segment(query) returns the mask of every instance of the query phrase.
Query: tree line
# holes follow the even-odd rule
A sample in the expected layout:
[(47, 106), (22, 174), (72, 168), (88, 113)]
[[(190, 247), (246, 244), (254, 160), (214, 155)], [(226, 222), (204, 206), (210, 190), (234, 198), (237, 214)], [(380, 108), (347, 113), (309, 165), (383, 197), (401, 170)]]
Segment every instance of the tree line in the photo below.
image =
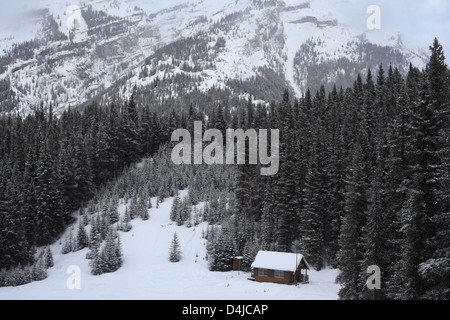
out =
[(323, 87), (313, 95), (309, 90), (301, 99), (292, 99), (286, 90), (281, 101), (267, 106), (248, 104), (247, 110), (241, 108), (230, 113), (219, 106), (209, 117), (208, 126), (220, 129), (231, 128), (280, 128), (280, 171), (275, 177), (260, 177), (259, 166), (240, 165), (236, 188), (236, 210), (211, 238), (208, 253), (213, 258), (212, 269), (230, 270), (233, 255), (243, 255), (245, 263), (249, 264), (255, 255), (254, 242), (259, 249), (289, 252), (302, 252), (317, 270), (331, 266), (341, 270), (337, 280), (342, 285), (338, 296), (343, 299), (372, 299), (373, 293), (366, 288), (367, 266), (378, 265), (382, 272), (382, 290), (377, 293), (378, 299), (448, 299), (450, 292), (450, 220), (449, 145), (450, 76), (442, 47), (436, 39), (430, 49), (430, 59), (425, 69), (420, 70), (410, 65), (407, 77), (402, 77), (398, 69), (392, 66), (386, 71), (381, 64), (374, 75), (370, 69), (365, 80), (359, 75), (353, 86), (345, 90), (335, 88), (327, 93)]
[[(429, 63), (423, 71), (411, 65), (406, 78), (392, 65), (386, 71), (381, 64), (374, 74), (370, 69), (365, 80), (359, 74), (352, 87), (345, 89), (335, 87), (328, 93), (323, 85), (315, 94), (308, 90), (302, 98), (294, 99), (285, 91), (280, 101), (264, 105), (248, 101), (246, 108), (232, 108), (225, 99), (201, 110), (190, 105), (176, 111), (154, 113), (149, 106), (137, 107), (133, 97), (125, 105), (100, 107), (94, 104), (81, 111), (68, 110), (58, 119), (49, 111), (41, 110), (25, 118), (10, 116), (0, 118), (0, 270), (33, 263), (34, 247), (54, 242), (70, 221), (70, 214), (92, 199), (99, 198), (99, 188), (113, 181), (103, 194), (104, 204), (107, 197), (131, 199), (130, 209), (140, 212), (140, 200), (156, 195), (159, 201), (176, 196), (178, 190), (189, 189), (187, 199), (176, 199), (171, 217), (178, 225), (193, 223), (188, 211), (201, 202), (206, 203), (197, 215), (211, 225), (206, 235), (211, 270), (230, 271), (233, 256), (242, 255), (247, 269), (258, 249), (289, 252), (300, 251), (317, 270), (331, 266), (339, 269), (340, 299), (372, 299), (372, 293), (365, 289), (368, 265), (378, 265), (382, 271), (382, 289), (376, 296), (381, 299), (435, 299), (450, 298), (449, 172), (449, 144), (450, 74), (441, 45), (436, 39), (432, 46)], [(261, 177), (259, 165), (203, 166), (177, 166), (170, 162), (170, 135), (175, 129), (186, 128), (193, 134), (193, 121), (204, 121), (204, 130), (215, 127), (224, 133), (227, 128), (280, 129), (280, 170), (275, 177)], [(142, 167), (123, 170), (129, 165), (157, 152), (157, 162), (145, 162)], [(115, 237), (111, 230), (109, 240), (112, 249)]]
[(51, 107), (47, 110), (41, 109), (25, 118), (13, 115), (0, 117), (0, 216), (0, 269), (26, 265), (34, 262), (34, 247), (53, 243), (71, 221), (71, 214), (92, 198), (100, 187), (121, 173), (124, 168), (146, 156), (152, 155), (169, 137), (169, 117), (151, 112), (149, 107), (138, 108), (132, 97), (129, 102), (119, 106), (112, 105), (105, 107), (91, 105), (83, 111), (67, 110), (59, 117), (55, 117)]

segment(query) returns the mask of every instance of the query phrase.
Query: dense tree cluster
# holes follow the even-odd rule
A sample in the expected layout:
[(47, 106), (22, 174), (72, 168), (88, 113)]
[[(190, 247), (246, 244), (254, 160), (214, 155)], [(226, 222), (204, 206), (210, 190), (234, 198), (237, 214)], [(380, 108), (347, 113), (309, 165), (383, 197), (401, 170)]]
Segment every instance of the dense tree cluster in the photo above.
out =
[[(449, 126), (450, 90), (449, 73), (441, 45), (436, 40), (431, 48), (431, 58), (425, 69), (421, 71), (411, 65), (407, 77), (403, 78), (397, 68), (391, 67), (386, 71), (381, 64), (374, 77), (370, 70), (364, 82), (359, 75), (352, 88), (333, 90), (327, 94), (323, 87), (314, 96), (308, 91), (302, 99), (292, 100), (286, 90), (281, 101), (268, 107), (249, 105), (247, 109), (233, 112), (224, 126), (235, 127), (236, 122), (245, 128), (280, 128), (280, 171), (275, 177), (261, 177), (258, 166), (241, 165), (236, 188), (237, 209), (235, 216), (215, 233), (209, 252), (212, 270), (230, 270), (232, 257), (237, 254), (242, 255), (247, 243), (259, 242), (259, 248), (283, 251), (301, 250), (316, 269), (330, 266), (339, 268), (341, 272), (337, 280), (343, 286), (338, 295), (343, 299), (365, 299), (373, 296), (365, 286), (367, 266), (376, 265), (382, 269), (382, 288), (377, 298), (406, 299), (440, 299), (449, 297), (449, 187)], [(208, 125), (217, 128), (228, 114), (221, 118), (222, 109), (216, 108), (215, 122)]]
[(168, 140), (169, 133), (161, 128), (167, 128), (164, 122), (169, 120), (159, 116), (146, 108), (137, 108), (132, 97), (128, 103), (119, 107), (112, 105), (104, 109), (93, 105), (82, 112), (70, 110), (66, 111), (58, 119), (54, 116), (51, 108), (47, 111), (41, 109), (33, 115), (23, 118), (16, 116), (4, 116), (0, 118), (0, 217), (0, 269), (7, 269), (20, 265), (24, 266), (33, 262), (34, 246), (46, 245), (55, 241), (71, 220), (71, 213), (79, 209), (82, 204), (93, 197), (97, 188), (121, 173), (123, 168), (147, 155), (152, 155), (164, 141)]
[[(91, 105), (82, 112), (68, 110), (57, 120), (50, 111), (41, 110), (24, 119), (12, 116), (0, 117), (0, 269), (11, 271), (34, 262), (34, 248), (54, 242), (70, 221), (70, 214), (81, 207), (85, 218), (67, 236), (64, 251), (70, 252), (89, 247), (92, 273), (114, 272), (121, 264), (120, 242), (117, 231), (130, 231), (130, 221), (136, 218), (149, 219), (148, 210), (152, 205), (151, 198), (156, 197), (156, 207), (168, 197), (174, 197), (170, 217), (174, 223), (189, 227), (202, 221), (210, 223), (205, 235), (207, 242), (207, 258), (213, 271), (231, 270), (233, 256), (243, 256), (243, 269), (248, 270), (258, 249), (292, 252), (300, 250), (317, 270), (330, 266), (341, 269), (338, 281), (342, 287), (338, 295), (343, 299), (367, 299), (373, 296), (365, 287), (367, 266), (378, 265), (382, 272), (382, 289), (376, 296), (381, 299), (448, 299), (450, 294), (450, 221), (449, 145), (450, 75), (441, 45), (436, 41), (432, 44), (430, 61), (423, 71), (411, 66), (406, 77), (395, 67), (378, 66), (376, 72), (370, 69), (364, 78), (359, 74), (353, 85), (345, 90), (336, 86), (328, 93), (324, 86), (314, 93), (308, 90), (302, 98), (294, 100), (286, 89), (280, 101), (266, 105), (253, 103), (252, 99), (238, 108), (232, 108), (225, 96), (200, 109), (193, 104), (161, 113), (162, 101), (156, 114), (147, 107), (137, 107), (134, 96), (125, 105), (102, 107)], [(175, 129), (186, 128), (193, 136), (194, 121), (203, 121), (203, 130), (214, 128), (224, 132), (228, 129), (280, 129), (280, 169), (276, 176), (260, 176), (261, 165), (175, 165), (171, 160), (170, 136)], [(117, 211), (120, 200), (127, 205), (122, 216)], [(187, 196), (181, 197), (178, 190), (188, 190)], [(145, 96), (145, 92), (135, 92), (138, 97)], [(146, 156), (151, 157), (133, 166)]]

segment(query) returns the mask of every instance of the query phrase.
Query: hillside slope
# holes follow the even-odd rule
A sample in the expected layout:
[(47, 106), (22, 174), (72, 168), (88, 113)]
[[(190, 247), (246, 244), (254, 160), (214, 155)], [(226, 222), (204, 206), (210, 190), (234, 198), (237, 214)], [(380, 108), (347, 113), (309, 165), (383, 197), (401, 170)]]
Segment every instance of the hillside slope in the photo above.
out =
[[(55, 265), (48, 270), (48, 279), (17, 287), (0, 288), (0, 300), (11, 299), (31, 300), (50, 299), (65, 300), (80, 299), (95, 300), (100, 299), (119, 300), (226, 300), (336, 300), (339, 287), (335, 282), (338, 271), (329, 269), (318, 272), (310, 270), (310, 283), (298, 287), (265, 283), (258, 283), (248, 280), (250, 274), (245, 272), (212, 272), (208, 270), (208, 263), (204, 258), (206, 253), (205, 244), (206, 240), (202, 238), (202, 230), (206, 230), (208, 224), (204, 223), (192, 228), (180, 227), (170, 221), (169, 216), (173, 198), (168, 198), (157, 208), (150, 209), (150, 219), (146, 221), (139, 219), (132, 221), (133, 229), (127, 233), (120, 233), (124, 263), (117, 272), (95, 276), (91, 275), (88, 262), (85, 258), (88, 249), (65, 255), (60, 254), (62, 245), (56, 242), (52, 247)], [(183, 258), (179, 263), (172, 263), (168, 261), (169, 248), (174, 232), (179, 236)], [(81, 290), (69, 290), (66, 283), (72, 274), (65, 273), (69, 267), (75, 265), (81, 269)], [(119, 211), (123, 213), (126, 206), (122, 204)]]

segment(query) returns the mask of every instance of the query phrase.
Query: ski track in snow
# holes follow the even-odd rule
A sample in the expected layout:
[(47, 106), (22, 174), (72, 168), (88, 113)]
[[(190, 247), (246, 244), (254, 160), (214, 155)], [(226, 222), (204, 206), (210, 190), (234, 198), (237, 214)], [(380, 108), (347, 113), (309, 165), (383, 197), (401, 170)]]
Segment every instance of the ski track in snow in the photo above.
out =
[[(53, 253), (55, 265), (49, 269), (47, 279), (21, 286), (0, 288), (0, 300), (205, 300), (336, 300), (339, 287), (334, 281), (339, 271), (330, 269), (319, 271), (310, 270), (310, 283), (298, 287), (249, 281), (250, 273), (234, 271), (230, 272), (212, 272), (208, 270), (208, 263), (205, 259), (206, 249), (206, 240), (202, 238), (202, 230), (206, 231), (207, 223), (190, 228), (171, 222), (169, 217), (173, 198), (168, 198), (156, 208), (156, 199), (153, 199), (153, 208), (149, 211), (151, 219), (144, 221), (138, 218), (132, 221), (132, 230), (127, 233), (120, 232), (123, 254), (123, 265), (117, 272), (95, 276), (91, 275), (88, 261), (85, 257), (88, 249), (65, 255), (61, 255), (62, 244), (56, 243), (51, 247)], [(168, 262), (169, 248), (174, 232), (178, 235), (182, 251), (182, 260), (177, 263)], [(73, 264), (81, 269), (81, 289), (71, 290), (67, 288), (67, 282), (71, 275), (65, 272)], [(125, 210), (125, 205), (121, 204), (118, 211), (122, 214)], [(187, 191), (182, 191), (179, 196), (185, 195)]]

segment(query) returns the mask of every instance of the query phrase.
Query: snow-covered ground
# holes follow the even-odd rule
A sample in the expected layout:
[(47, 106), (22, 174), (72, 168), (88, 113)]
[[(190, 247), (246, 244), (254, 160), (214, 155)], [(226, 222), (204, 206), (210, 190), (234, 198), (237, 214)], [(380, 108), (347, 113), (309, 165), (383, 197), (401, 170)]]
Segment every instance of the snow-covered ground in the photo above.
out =
[[(202, 230), (207, 230), (206, 222), (192, 228), (180, 227), (170, 221), (169, 216), (173, 198), (164, 200), (159, 207), (150, 209), (150, 219), (146, 221), (138, 219), (132, 221), (133, 229), (127, 233), (120, 233), (124, 261), (123, 265), (117, 272), (98, 276), (91, 275), (88, 262), (85, 258), (88, 249), (65, 255), (60, 254), (62, 245), (57, 243), (51, 247), (56, 265), (48, 270), (48, 279), (17, 287), (0, 288), (0, 300), (98, 300), (231, 300), (336, 300), (339, 287), (335, 282), (338, 270), (310, 271), (310, 283), (298, 287), (249, 281), (250, 274), (245, 272), (212, 272), (208, 270), (208, 262), (204, 259), (206, 251), (206, 240), (202, 238)], [(179, 237), (183, 258), (179, 263), (171, 263), (168, 259), (170, 244), (175, 231)], [(69, 267), (77, 266), (81, 272), (80, 289), (69, 289), (67, 283), (73, 274)], [(122, 203), (120, 211), (125, 209)]]

